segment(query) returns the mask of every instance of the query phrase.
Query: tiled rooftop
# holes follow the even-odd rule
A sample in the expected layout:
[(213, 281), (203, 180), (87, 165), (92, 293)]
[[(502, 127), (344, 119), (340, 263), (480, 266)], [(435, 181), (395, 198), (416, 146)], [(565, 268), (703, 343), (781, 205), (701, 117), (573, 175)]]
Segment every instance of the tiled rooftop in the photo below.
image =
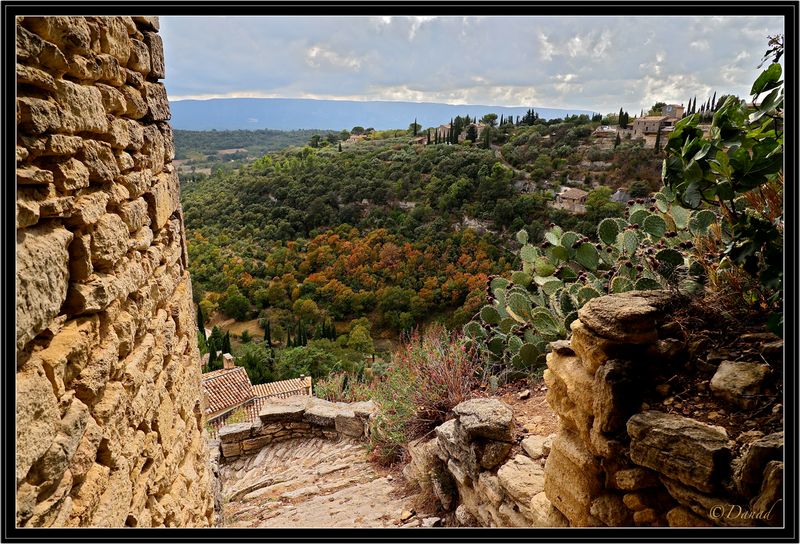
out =
[(258, 398), (271, 397), (281, 397), (299, 394), (307, 394), (306, 391), (310, 391), (312, 380), (310, 376), (302, 378), (298, 378), (267, 383), (254, 385), (253, 390), (254, 396)]
[(202, 384), (206, 400), (206, 414), (212, 414), (227, 409), (235, 407), (253, 398), (253, 388), (245, 369), (241, 367), (236, 367), (229, 369), (222, 369), (202, 374)]

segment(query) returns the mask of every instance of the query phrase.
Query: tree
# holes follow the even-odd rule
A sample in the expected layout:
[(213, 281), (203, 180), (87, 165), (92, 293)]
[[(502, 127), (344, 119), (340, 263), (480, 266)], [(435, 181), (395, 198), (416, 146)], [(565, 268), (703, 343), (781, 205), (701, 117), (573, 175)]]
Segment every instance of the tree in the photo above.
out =
[(639, 198), (648, 197), (651, 192), (651, 188), (646, 182), (641, 180), (637, 180), (632, 183), (628, 192), (632, 198)]
[(666, 105), (666, 103), (662, 102), (656, 102), (651, 108), (649, 112), (649, 115), (659, 115), (662, 113), (663, 109)]
[(252, 337), (250, 334), (248, 330), (244, 330), (240, 336), (240, 341), (243, 343), (248, 343), (252, 341)]
[(619, 132), (618, 131), (615, 138), (614, 147), (615, 149), (621, 142), (621, 140)]
[(226, 291), (226, 297), (222, 302), (220, 306), (223, 312), (227, 315), (235, 319), (240, 321), (245, 319), (250, 309), (250, 305), (246, 297), (243, 296), (236, 285), (230, 285)]
[(342, 152), (342, 147), (341, 142), (342, 141), (338, 142), (338, 151), (341, 152)]
[(431, 133), (429, 128), (427, 131), (427, 140), (426, 145), (430, 145), (431, 143)]
[(205, 325), (204, 327), (205, 320), (202, 309), (200, 305), (198, 305), (197, 310), (197, 321), (198, 329), (204, 341), (207, 341), (205, 330)]
[(475, 142), (478, 138), (477, 132), (475, 124), (470, 124), (467, 129), (466, 136), (466, 140), (468, 140), (472, 142)]
[(230, 340), (230, 332), (228, 331), (224, 335), (221, 347), (221, 351), (224, 353), (231, 353), (232, 350)]
[(271, 325), (269, 320), (267, 320), (267, 321), (264, 328), (264, 343), (267, 347), (271, 347), (272, 345), (271, 334)]
[(252, 384), (258, 384), (270, 382), (273, 378), (273, 362), (267, 349), (262, 345), (251, 343), (243, 343), (237, 350), (236, 359), (238, 366), (244, 367)]
[(365, 131), (364, 127), (360, 126), (356, 126), (352, 128), (351, 133), (351, 134), (356, 135), (362, 135), (366, 132)]
[(490, 113), (483, 116), (482, 121), (490, 127), (494, 127), (496, 125), (497, 119), (497, 115), (494, 113)]
[(309, 141), (309, 146), (313, 148), (318, 148), (320, 145), (321, 136), (316, 134), (312, 135)]
[(415, 136), (417, 135), (418, 131), (421, 127), (417, 122), (416, 118), (415, 118), (413, 123), (409, 125), (409, 131), (412, 132), (412, 135)]
[(353, 329), (350, 333), (348, 341), (348, 347), (361, 353), (368, 354), (374, 352), (374, 347), (373, 340), (368, 330), (363, 326), (359, 325)]

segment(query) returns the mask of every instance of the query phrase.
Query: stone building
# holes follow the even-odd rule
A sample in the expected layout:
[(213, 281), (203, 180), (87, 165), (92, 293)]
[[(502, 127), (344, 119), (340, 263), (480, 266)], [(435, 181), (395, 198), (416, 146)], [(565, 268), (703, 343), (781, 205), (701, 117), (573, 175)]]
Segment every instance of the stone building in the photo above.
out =
[(555, 200), (552, 206), (557, 209), (563, 209), (575, 213), (586, 213), (585, 203), (588, 192), (575, 188), (564, 188), (561, 192), (556, 195)]

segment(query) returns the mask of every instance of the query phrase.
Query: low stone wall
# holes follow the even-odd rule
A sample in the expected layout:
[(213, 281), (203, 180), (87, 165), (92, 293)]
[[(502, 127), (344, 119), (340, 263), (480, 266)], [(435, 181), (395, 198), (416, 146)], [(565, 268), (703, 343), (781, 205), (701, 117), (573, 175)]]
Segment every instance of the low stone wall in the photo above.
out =
[[(681, 414), (652, 410), (643, 401), (660, 386), (660, 376), (682, 373), (688, 354), (683, 340), (669, 321), (672, 294), (660, 292), (633, 292), (591, 299), (579, 312), (579, 319), (572, 323), (572, 340), (554, 343), (544, 376), (548, 387), (547, 402), (559, 414), (560, 426), (544, 469), (544, 490), (547, 497), (573, 526), (728, 526), (781, 525), (782, 432), (766, 436), (755, 430), (739, 434), (739, 449), (723, 427), (710, 425)], [(723, 362), (709, 386), (725, 397), (719, 376), (729, 371)], [(743, 377), (748, 363), (732, 363)], [(770, 519), (760, 519), (771, 511)]]
[(264, 404), (259, 414), (259, 421), (226, 425), (219, 430), (219, 448), (223, 462), (228, 462), (241, 456), (253, 454), (270, 444), (290, 439), (314, 437), (322, 437), (334, 440), (343, 435), (354, 438), (361, 438), (369, 435), (369, 421), (374, 411), (374, 405), (371, 401), (355, 403), (335, 403), (313, 397), (300, 396)]
[(456, 522), (463, 526), (518, 527), (564, 527), (567, 521), (550, 503), (544, 492), (544, 462), (549, 452), (550, 442), (546, 437), (532, 436), (522, 441), (521, 449), (512, 437), (512, 410), (498, 399), (471, 399), (454, 407), (455, 418), (436, 428), (436, 438), (416, 441), (410, 445), (411, 461), (404, 469), (405, 479), (415, 482), (425, 491), (434, 494), (444, 510), (455, 511)]

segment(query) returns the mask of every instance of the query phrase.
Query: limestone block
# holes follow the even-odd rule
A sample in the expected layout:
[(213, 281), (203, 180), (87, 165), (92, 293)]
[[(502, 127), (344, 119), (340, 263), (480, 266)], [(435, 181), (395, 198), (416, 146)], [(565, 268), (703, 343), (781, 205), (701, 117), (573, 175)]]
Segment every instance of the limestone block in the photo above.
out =
[(512, 444), (508, 442), (489, 440), (482, 440), (473, 444), (472, 447), (475, 451), (475, 457), (482, 468), (487, 469), (491, 469), (505, 461), (511, 449)]
[(656, 322), (671, 299), (670, 293), (659, 291), (631, 291), (612, 295), (607, 295), (591, 300), (579, 310), (578, 315), (581, 322), (598, 336), (617, 342), (636, 344), (645, 344), (655, 342), (658, 338), (656, 327)]
[(449, 459), (447, 462), (447, 469), (453, 476), (458, 483), (465, 486), (470, 486), (472, 481), (463, 467), (460, 463), (453, 459)]
[(165, 68), (163, 44), (161, 36), (155, 32), (143, 32), (144, 42), (148, 46), (151, 62), (150, 73), (149, 75), (151, 79), (161, 79), (165, 78)]
[(17, 64), (16, 69), (17, 85), (28, 85), (49, 91), (55, 91), (56, 87), (55, 82), (52, 76), (46, 72), (34, 67), (21, 64)]
[(504, 492), (499, 480), (498, 477), (490, 472), (485, 471), (480, 473), (478, 479), (475, 483), (475, 490), (491, 502), (496, 507), (500, 505), (504, 498)]
[(732, 504), (731, 500), (722, 496), (714, 496), (702, 493), (690, 486), (685, 485), (675, 480), (661, 476), (661, 480), (669, 493), (680, 505), (688, 508), (700, 517), (709, 521), (716, 525), (739, 527), (743, 527), (755, 525), (755, 520), (736, 515), (725, 515), (732, 509), (737, 512), (739, 508), (747, 511), (747, 504)]
[(135, 151), (141, 150), (144, 145), (144, 128), (138, 121), (128, 118), (127, 123), (129, 134), (129, 141), (128, 149)]
[(97, 527), (118, 527), (124, 525), (133, 495), (133, 488), (129, 481), (127, 462), (117, 469), (112, 471), (108, 480), (108, 486), (100, 498), (90, 524)]
[(136, 171), (117, 177), (118, 181), (126, 188), (131, 198), (137, 198), (145, 194), (146, 191), (152, 186), (153, 178), (150, 170), (144, 170), (140, 171)]
[(627, 424), (628, 433), (631, 437), (630, 458), (635, 463), (652, 469), (686, 484), (691, 485), (704, 492), (713, 492), (721, 476), (730, 463), (730, 444), (725, 430), (720, 427), (715, 427), (681, 416), (653, 411), (649, 411), (632, 416)]
[(114, 181), (117, 176), (119, 176), (119, 172), (113, 150), (108, 143), (91, 140), (85, 140), (83, 148), (79, 154), (79, 157), (89, 171), (90, 181), (104, 184)]
[(134, 162), (132, 156), (128, 153), (124, 151), (118, 150), (115, 153), (117, 161), (118, 167), (121, 173), (126, 173), (135, 167)]
[(760, 438), (743, 446), (740, 455), (733, 463), (733, 477), (739, 492), (746, 497), (751, 497), (757, 492), (762, 481), (764, 469), (768, 462), (783, 459), (784, 432), (777, 432)]
[(131, 237), (128, 245), (129, 249), (132, 249), (140, 251), (145, 251), (150, 247), (153, 241), (153, 231), (148, 227), (142, 227), (135, 233)]
[(339, 412), (339, 408), (334, 403), (313, 397), (311, 397), (307, 405), (302, 418), (313, 425), (324, 428), (331, 429), (335, 428), (335, 423), (336, 417)]
[(31, 200), (22, 200), (17, 197), (16, 206), (16, 228), (19, 229), (31, 226), (36, 224), (40, 217), (40, 208), (38, 202)]
[(92, 233), (91, 247), (92, 263), (95, 269), (105, 271), (112, 269), (122, 256), (127, 252), (128, 240), (128, 228), (120, 216), (113, 214), (104, 214), (97, 222)]
[[(77, 377), (68, 385), (75, 390), (76, 396), (87, 404), (93, 405), (101, 394), (106, 405), (102, 406), (94, 406), (93, 414), (97, 420), (103, 418), (107, 419), (113, 415), (113, 410), (117, 407), (114, 403), (122, 400), (115, 398), (123, 394), (118, 390), (123, 386), (117, 382), (108, 382), (113, 362), (117, 361), (117, 347), (115, 343), (111, 344), (104, 343), (93, 350), (88, 361)], [(114, 390), (105, 395), (104, 391), (107, 385), (113, 386)]]
[(60, 476), (54, 486), (53, 492), (48, 494), (36, 504), (26, 525), (31, 526), (43, 527), (56, 526), (63, 524), (67, 517), (70, 513), (72, 500), (68, 495), (73, 485), (73, 478), (70, 470), (66, 470)]
[(560, 511), (554, 507), (547, 497), (545, 492), (541, 492), (532, 498), (529, 508), (532, 524), (534, 527), (569, 527), (569, 522)]
[(696, 515), (688, 508), (682, 506), (678, 506), (668, 511), (666, 516), (669, 527), (710, 527), (714, 525), (709, 521)]
[(363, 435), (364, 431), (364, 424), (362, 420), (356, 416), (352, 410), (342, 410), (335, 416), (335, 427), (337, 431), (348, 436), (359, 437)]
[(70, 218), (67, 222), (70, 226), (81, 227), (96, 224), (106, 213), (106, 209), (109, 199), (108, 194), (100, 190), (89, 193), (85, 193), (75, 199)]
[(532, 435), (525, 438), (521, 443), (521, 445), (526, 454), (532, 459), (536, 460), (545, 457), (544, 448), (544, 444), (548, 437), (537, 435)]
[(618, 359), (608, 361), (597, 370), (591, 390), (593, 398), (592, 409), (594, 416), (593, 427), (602, 433), (615, 433), (624, 428), (628, 418), (640, 409), (643, 387), (641, 375), (636, 372), (635, 364), (629, 361)]
[(615, 487), (621, 490), (634, 491), (657, 486), (659, 482), (657, 473), (640, 467), (633, 467), (633, 468), (618, 470), (614, 476)]
[(32, 465), (46, 452), (56, 435), (60, 422), (60, 412), (53, 388), (39, 360), (31, 360), (16, 372), (16, 477), (18, 485), (25, 478)]
[(299, 400), (301, 401), (290, 403), (264, 403), (259, 413), (259, 418), (263, 426), (277, 422), (302, 421), (306, 406), (307, 400)]
[(783, 486), (783, 461), (770, 461), (766, 466), (763, 473), (763, 480), (759, 494), (750, 502), (750, 511), (760, 516), (759, 519), (761, 519), (770, 526), (781, 526), (783, 518), (783, 506), (782, 502), (783, 496), (782, 490)]
[[(164, 143), (164, 158), (166, 162), (171, 162), (175, 157), (175, 152), (173, 131), (171, 125), (166, 122), (158, 122), (157, 125), (163, 137)], [(363, 401), (369, 404), (370, 401)]]
[(56, 81), (57, 90), (55, 98), (60, 107), (61, 129), (70, 133), (89, 132), (103, 133), (108, 129), (108, 122), (103, 104), (102, 95), (98, 89), (92, 86), (82, 85), (60, 79)]
[(163, 135), (156, 125), (149, 124), (143, 127), (143, 144), (141, 151), (147, 158), (146, 163), (148, 168), (153, 172), (160, 172), (165, 171), (164, 167), (165, 163), (165, 144)]
[(53, 172), (38, 167), (30, 164), (29, 166), (17, 169), (16, 174), (17, 184), (22, 185), (45, 185), (53, 182), (54, 180)]
[(43, 39), (60, 46), (66, 50), (82, 54), (90, 54), (91, 40), (89, 27), (84, 17), (28, 17), (23, 21), (23, 25)]
[(17, 264), (16, 283), (16, 336), (18, 349), (44, 329), (58, 313), (66, 296), (68, 281), (68, 247), (74, 235), (57, 224), (43, 224), (17, 232), (16, 259)]
[(272, 437), (268, 436), (261, 436), (253, 438), (246, 439), (241, 442), (242, 448), (243, 453), (249, 453), (260, 449), (272, 441)]
[(74, 158), (69, 158), (68, 160), (56, 163), (53, 170), (54, 180), (57, 188), (62, 191), (70, 191), (90, 186), (91, 177), (90, 172), (86, 165), (82, 162)]
[(591, 455), (582, 441), (574, 432), (562, 428), (554, 441), (545, 465), (545, 491), (549, 500), (570, 522), (574, 526), (599, 526), (603, 523), (589, 513), (591, 502), (603, 492), (602, 470), (599, 462)]
[(632, 512), (624, 505), (621, 494), (605, 493), (592, 501), (590, 508), (591, 515), (600, 520), (606, 525), (610, 527), (628, 527), (633, 526), (633, 519)]
[(148, 110), (147, 102), (145, 100), (141, 92), (130, 85), (122, 85), (119, 89), (125, 100), (125, 110), (124, 114), (131, 119), (141, 119), (147, 114)]
[(131, 18), (134, 21), (138, 28), (142, 29), (142, 31), (151, 30), (159, 31), (159, 17), (155, 16), (135, 16)]
[(544, 471), (540, 465), (524, 455), (517, 455), (499, 468), (497, 474), (498, 481), (507, 494), (520, 504), (527, 505), (535, 495), (543, 491), (545, 478)]
[(71, 156), (77, 153), (83, 147), (83, 138), (76, 136), (72, 136), (60, 134), (50, 134), (47, 138), (45, 145), (44, 155), (55, 156)]
[(171, 215), (178, 209), (179, 204), (179, 184), (177, 174), (158, 174), (156, 181), (150, 189), (145, 195), (148, 204), (151, 221), (151, 229), (156, 230), (162, 228), (167, 222)]
[(219, 431), (218, 435), (220, 440), (223, 444), (227, 443), (238, 442), (250, 437), (253, 431), (254, 425), (248, 422), (249, 423), (242, 423), (227, 425), (223, 426)]
[(110, 54), (116, 58), (121, 64), (126, 65), (130, 54), (131, 44), (128, 34), (128, 30), (122, 18), (118, 17), (92, 17), (88, 19), (96, 25), (96, 32), (100, 39), (101, 52)]
[(658, 517), (657, 512), (653, 509), (647, 508), (649, 509), (640, 510), (633, 513), (633, 519), (635, 526), (657, 526)]
[(147, 119), (154, 121), (168, 121), (171, 117), (170, 110), (165, 87), (160, 83), (156, 83), (146, 82), (144, 94), (148, 109)]
[(457, 417), (461, 427), (469, 438), (487, 438), (496, 440), (511, 441), (511, 424), (513, 413), (509, 407), (497, 399), (471, 399), (454, 406), (453, 411)]
[(150, 73), (151, 67), (150, 51), (146, 44), (140, 40), (132, 39), (131, 42), (131, 53), (128, 62), (127, 67), (146, 76)]
[(98, 83), (94, 86), (100, 91), (103, 106), (107, 114), (114, 116), (124, 114), (127, 108), (125, 97), (122, 92), (111, 86), (102, 83)]
[(586, 371), (578, 357), (572, 357), (555, 354), (548, 354), (547, 361), (548, 369), (556, 375), (566, 386), (566, 394), (570, 401), (581, 411), (588, 414), (592, 414), (593, 408), (593, 376)]
[(710, 382), (709, 387), (714, 396), (720, 398), (733, 405), (746, 409), (755, 407), (758, 403), (764, 381), (771, 372), (769, 365), (761, 363), (724, 361), (723, 360)]
[(56, 45), (44, 39), (20, 25), (16, 25), (16, 48), (17, 58), (42, 67), (47, 68), (49, 73), (55, 77), (59, 77), (63, 74), (67, 67), (67, 61), (64, 55)]
[(31, 97), (18, 97), (16, 102), (17, 106), (17, 126), (23, 131), (33, 134), (40, 134), (54, 130), (56, 130), (61, 127), (61, 114), (56, 104), (50, 101)]
[(59, 423), (56, 435), (47, 450), (34, 466), (37, 478), (41, 481), (49, 483), (60, 481), (68, 467), (73, 456), (83, 436), (89, 417), (89, 408), (78, 399), (73, 398), (64, 416)]

